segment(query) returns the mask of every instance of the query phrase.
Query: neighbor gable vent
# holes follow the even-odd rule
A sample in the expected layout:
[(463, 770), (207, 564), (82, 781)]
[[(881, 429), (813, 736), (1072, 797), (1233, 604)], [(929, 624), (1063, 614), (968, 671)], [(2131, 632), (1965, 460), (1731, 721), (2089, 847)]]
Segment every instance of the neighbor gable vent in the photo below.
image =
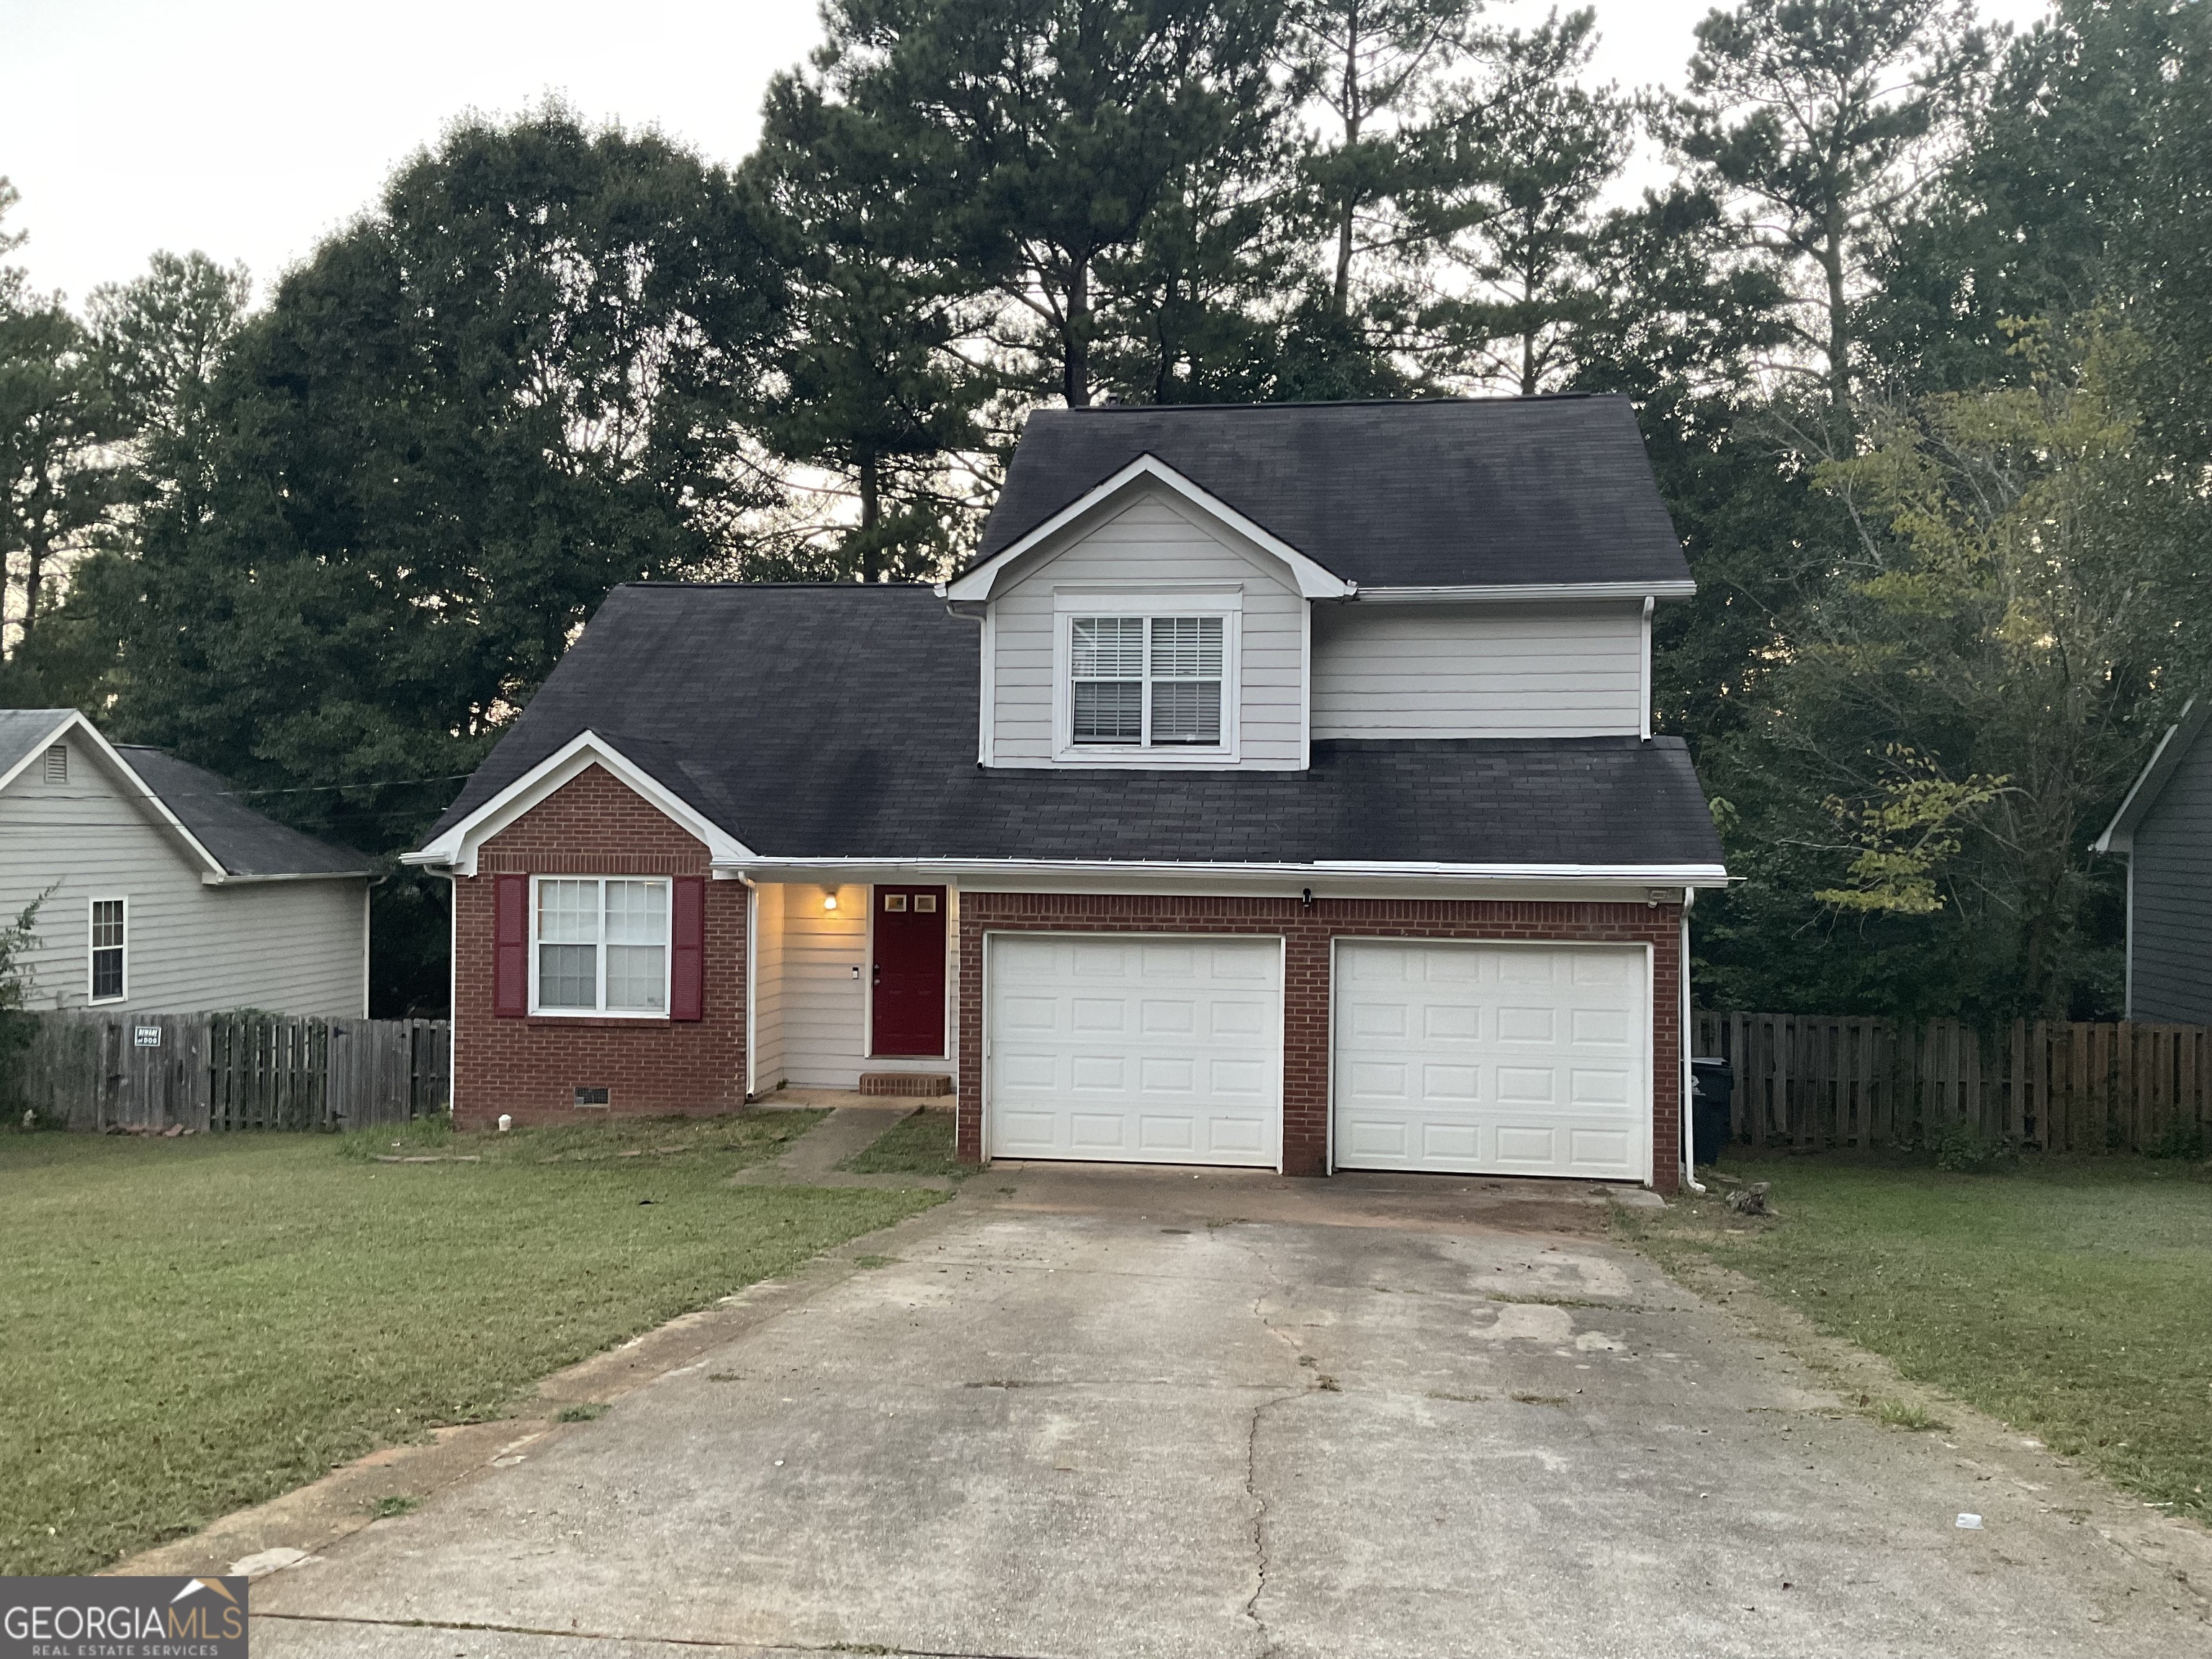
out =
[(46, 750), (44, 758), (44, 780), (47, 784), (64, 785), (68, 782), (69, 755), (67, 745), (56, 743)]

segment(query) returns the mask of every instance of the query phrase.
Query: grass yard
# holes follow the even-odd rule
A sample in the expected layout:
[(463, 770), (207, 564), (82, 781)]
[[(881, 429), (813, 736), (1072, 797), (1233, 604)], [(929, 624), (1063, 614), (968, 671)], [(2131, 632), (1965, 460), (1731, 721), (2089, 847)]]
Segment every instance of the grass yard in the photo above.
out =
[(951, 1110), (923, 1109), (902, 1120), (866, 1147), (843, 1161), (838, 1167), (852, 1173), (943, 1176), (959, 1180), (976, 1173), (978, 1166), (958, 1164), (954, 1158), (956, 1117)]
[[(382, 1443), (418, 1437), (432, 1426), (507, 1415), (542, 1376), (940, 1200), (937, 1193), (728, 1185), (734, 1170), (774, 1156), (819, 1115), (781, 1112), (458, 1137), (426, 1127), (336, 1137), (240, 1134), (153, 1140), (0, 1131), (0, 1329), (6, 1331), (5, 1388), (0, 1388), (0, 1573), (82, 1573), (301, 1484)], [(377, 1163), (377, 1155), (447, 1158), (434, 1163)]]
[(1771, 1181), (1774, 1220), (1734, 1217), (1711, 1199), (1677, 1204), (1665, 1213), (1618, 1212), (1628, 1236), (1664, 1262), (1698, 1252), (1742, 1273), (1826, 1330), (1887, 1357), (1905, 1376), (1937, 1387), (2075, 1456), (2172, 1512), (2212, 1521), (2212, 1167), (2119, 1158), (2030, 1160), (2006, 1173), (1974, 1176), (1826, 1158), (1731, 1160), (1723, 1168), (1738, 1178)]

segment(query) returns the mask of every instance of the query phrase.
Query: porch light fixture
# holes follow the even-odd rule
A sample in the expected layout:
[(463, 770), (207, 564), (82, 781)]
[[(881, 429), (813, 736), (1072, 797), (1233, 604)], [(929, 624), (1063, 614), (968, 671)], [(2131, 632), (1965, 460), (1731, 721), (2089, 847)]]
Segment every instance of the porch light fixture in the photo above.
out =
[(829, 889), (824, 891), (823, 908), (825, 912), (834, 912), (838, 908), (839, 903), (837, 894), (834, 889)]

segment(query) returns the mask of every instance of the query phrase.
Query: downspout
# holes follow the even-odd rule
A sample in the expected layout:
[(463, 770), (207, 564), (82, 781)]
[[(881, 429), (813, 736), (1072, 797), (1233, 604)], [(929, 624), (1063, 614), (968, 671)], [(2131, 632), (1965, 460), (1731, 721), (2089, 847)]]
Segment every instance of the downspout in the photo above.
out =
[(458, 874), (449, 866), (444, 873), (449, 884), (449, 976), (448, 1025), (448, 1124), (457, 1119), (459, 1005), (458, 999)]
[(744, 890), (746, 905), (745, 969), (744, 976), (745, 1056), (744, 1103), (750, 1104), (757, 1098), (757, 1003), (759, 892), (753, 880), (741, 874), (738, 878)]
[(1680, 1077), (1678, 1100), (1678, 1137), (1683, 1182), (1690, 1191), (1702, 1194), (1706, 1189), (1694, 1180), (1694, 1133), (1691, 1114), (1694, 1075), (1691, 1057), (1692, 1039), (1690, 912), (1694, 903), (1696, 889), (1685, 886), (1680, 921), (1680, 1004), (1679, 1033)]

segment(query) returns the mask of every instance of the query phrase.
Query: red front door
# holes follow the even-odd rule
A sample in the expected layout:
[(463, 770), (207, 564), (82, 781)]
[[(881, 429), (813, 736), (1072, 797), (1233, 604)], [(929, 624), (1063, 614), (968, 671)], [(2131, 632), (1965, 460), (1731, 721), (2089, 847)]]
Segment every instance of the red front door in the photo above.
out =
[(945, 1053), (945, 889), (939, 887), (874, 887), (872, 1055), (887, 1057), (934, 1057)]

